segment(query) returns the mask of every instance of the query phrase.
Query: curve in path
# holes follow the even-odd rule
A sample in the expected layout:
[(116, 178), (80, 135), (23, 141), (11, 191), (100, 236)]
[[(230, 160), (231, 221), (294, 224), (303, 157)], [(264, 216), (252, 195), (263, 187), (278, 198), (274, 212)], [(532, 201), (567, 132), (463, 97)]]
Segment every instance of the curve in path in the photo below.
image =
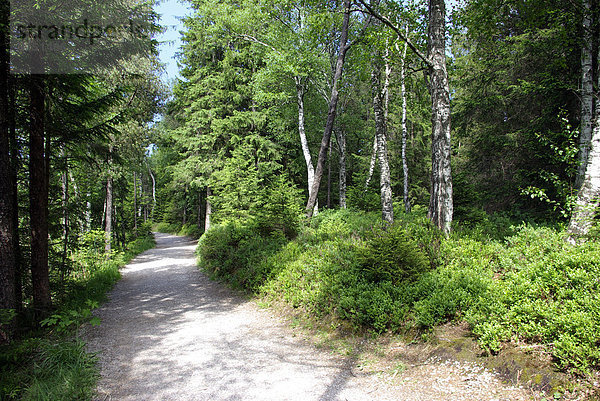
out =
[(89, 351), (98, 353), (101, 376), (98, 387), (98, 400), (302, 400), (371, 400), (376, 390), (354, 380), (350, 367), (354, 361), (319, 352), (311, 345), (291, 335), (278, 319), (218, 283), (213, 282), (197, 269), (194, 254), (196, 243), (185, 238), (156, 233), (157, 247), (141, 254), (122, 270), (122, 278), (110, 293), (109, 301), (95, 312), (101, 320), (101, 326), (89, 328), (85, 336)]

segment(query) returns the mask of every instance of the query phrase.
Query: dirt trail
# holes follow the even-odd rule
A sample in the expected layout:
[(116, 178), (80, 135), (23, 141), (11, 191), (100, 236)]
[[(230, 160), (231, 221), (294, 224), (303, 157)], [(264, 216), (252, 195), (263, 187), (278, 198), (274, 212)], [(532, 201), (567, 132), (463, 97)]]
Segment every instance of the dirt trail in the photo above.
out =
[(362, 369), (360, 358), (343, 357), (315, 347), (297, 335), (280, 319), (208, 278), (196, 268), (194, 255), (195, 243), (183, 238), (165, 234), (156, 234), (157, 247), (140, 255), (122, 270), (123, 277), (110, 294), (110, 300), (95, 312), (102, 322), (100, 326), (88, 328), (85, 335), (89, 351), (98, 352), (101, 375), (98, 387), (98, 400), (212, 400), (408, 400), (526, 400), (530, 397), (522, 390), (502, 385), (497, 377), (475, 366), (434, 360), (405, 372), (375, 372)]

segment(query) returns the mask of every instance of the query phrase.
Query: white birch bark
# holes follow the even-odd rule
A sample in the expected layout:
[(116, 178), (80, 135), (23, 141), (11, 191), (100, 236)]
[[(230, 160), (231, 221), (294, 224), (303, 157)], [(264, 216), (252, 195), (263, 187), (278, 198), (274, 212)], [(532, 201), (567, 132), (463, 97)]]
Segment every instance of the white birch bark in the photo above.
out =
[(580, 188), (584, 180), (590, 149), (593, 127), (593, 75), (592, 71), (593, 67), (592, 54), (592, 34), (591, 7), (590, 0), (583, 0), (583, 42), (581, 54), (582, 83), (581, 102), (581, 124), (579, 140), (579, 155), (578, 159), (579, 163), (575, 184), (575, 188)]
[(339, 157), (339, 206), (342, 210), (347, 208), (347, 187), (346, 178), (347, 174), (346, 169), (346, 136), (344, 130), (339, 130), (339, 132), (336, 131), (336, 138), (338, 143)]
[(369, 167), (367, 178), (365, 184), (365, 191), (367, 191), (374, 172), (376, 162), (377, 158), (377, 137), (375, 134), (374, 138), (371, 157)]
[[(305, 130), (305, 118), (304, 103), (303, 99), (306, 91), (306, 83), (299, 77), (294, 77), (297, 91), (298, 119), (298, 127), (302, 149), (307, 169), (307, 180), (309, 191), (309, 199), (312, 192), (315, 174), (314, 168)], [(313, 212), (316, 216), (318, 212), (318, 201), (317, 199)]]
[(382, 210), (382, 219), (389, 224), (393, 223), (393, 203), (391, 185), (391, 180), (387, 148), (386, 126), (384, 106), (385, 98), (385, 83), (384, 88), (380, 89), (380, 69), (375, 61), (373, 67), (371, 77), (372, 81), (373, 103), (375, 122), (375, 134), (377, 141), (377, 157), (379, 162), (380, 172), (380, 191)]
[(432, 168), (430, 202), (428, 212), (428, 216), (439, 229), (446, 233), (450, 233), (453, 211), (453, 193), (451, 171), (451, 127), (449, 85), (446, 64), (445, 25), (445, 0), (429, 0), (428, 53), (430, 62), (429, 75), (430, 79), (429, 86), (432, 102)]
[(584, 179), (581, 187), (579, 190), (575, 207), (570, 222), (568, 230), (569, 237), (568, 241), (574, 244), (578, 241), (583, 239), (592, 226), (599, 205), (600, 197), (600, 113), (597, 113), (596, 123), (591, 142), (591, 150), (588, 159), (587, 167)]
[[(577, 201), (572, 214), (568, 229), (568, 236), (567, 241), (573, 244), (584, 240), (593, 224), (600, 202), (600, 112), (599, 107), (596, 107), (595, 114), (595, 125), (593, 129), (590, 144), (590, 152), (587, 160), (584, 178), (578, 193)], [(600, 85), (600, 73), (598, 79)], [(600, 50), (598, 56), (600, 60)], [(597, 94), (600, 95), (600, 89)]]
[[(408, 45), (405, 41), (404, 48), (401, 53), (401, 66), (400, 73), (401, 95), (402, 112), (401, 125), (402, 136), (401, 149), (401, 153), (403, 172), (403, 197), (405, 212), (408, 213), (411, 211), (411, 206), (409, 196), (409, 172), (406, 152), (407, 148), (407, 140), (408, 136), (407, 123), (407, 108), (406, 85), (406, 60)], [(405, 27), (405, 35), (408, 36), (408, 26)], [(396, 41), (396, 47), (399, 52), (399, 47)]]
[(156, 205), (156, 181), (154, 175), (151, 170), (152, 169), (148, 168), (149, 173), (151, 177), (152, 183), (152, 199), (153, 201), (150, 215), (151, 215), (152, 218), (154, 216), (154, 212)]

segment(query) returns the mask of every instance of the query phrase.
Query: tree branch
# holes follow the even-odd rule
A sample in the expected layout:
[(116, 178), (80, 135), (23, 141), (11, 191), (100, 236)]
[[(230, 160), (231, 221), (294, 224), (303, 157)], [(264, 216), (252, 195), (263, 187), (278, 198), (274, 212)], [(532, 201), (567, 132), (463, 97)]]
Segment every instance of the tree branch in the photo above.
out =
[[(433, 65), (432, 61), (417, 48), (408, 38), (401, 30), (399, 27), (394, 24), (386, 17), (378, 13), (364, 0), (358, 0), (358, 2), (364, 6), (370, 15), (377, 19), (386, 25), (394, 31), (400, 39), (406, 43), (409, 47), (428, 67), (432, 67)], [(365, 12), (364, 10), (361, 12)]]
[(259, 44), (268, 48), (280, 55), (281, 55), (281, 52), (271, 45), (268, 44), (262, 41), (261, 41), (255, 37), (247, 34), (238, 34), (236, 35), (245, 40)]

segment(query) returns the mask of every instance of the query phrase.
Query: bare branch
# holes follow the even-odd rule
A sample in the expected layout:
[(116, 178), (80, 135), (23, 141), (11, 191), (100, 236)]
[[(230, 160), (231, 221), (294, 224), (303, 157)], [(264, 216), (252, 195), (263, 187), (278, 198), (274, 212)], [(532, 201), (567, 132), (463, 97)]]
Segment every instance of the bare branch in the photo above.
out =
[(281, 56), (281, 52), (271, 45), (259, 40), (255, 37), (247, 34), (238, 34), (236, 35), (245, 40), (259, 44), (268, 48)]

